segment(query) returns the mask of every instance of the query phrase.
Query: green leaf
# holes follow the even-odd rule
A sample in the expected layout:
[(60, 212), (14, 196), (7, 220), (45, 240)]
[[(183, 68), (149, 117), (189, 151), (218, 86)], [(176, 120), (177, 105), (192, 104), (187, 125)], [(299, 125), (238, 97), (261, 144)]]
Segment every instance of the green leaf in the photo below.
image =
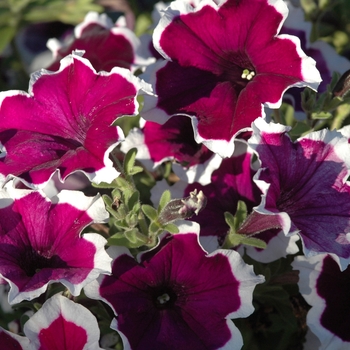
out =
[(116, 179), (115, 180), (116, 186), (114, 187), (117, 187), (123, 191), (127, 189), (130, 189), (130, 185), (127, 180), (126, 180), (122, 177), (120, 176)]
[(171, 199), (171, 194), (169, 190), (165, 190), (167, 191), (164, 191), (160, 199), (158, 209), (158, 213), (160, 213), (170, 201)]
[(134, 166), (135, 161), (137, 152), (137, 149), (135, 148), (131, 148), (126, 154), (124, 160), (124, 166), (123, 164), (124, 170), (126, 175), (131, 175), (131, 172)]
[(130, 170), (129, 175), (135, 175), (135, 174), (143, 172), (145, 170), (140, 166), (135, 166)]
[(122, 196), (121, 191), (118, 189), (116, 188), (112, 190), (111, 194), (114, 202), (117, 200), (120, 200)]
[(292, 136), (298, 137), (303, 134), (309, 131), (310, 131), (310, 126), (303, 122), (297, 122), (293, 128), (291, 129), (290, 134)]
[(123, 231), (125, 232), (119, 232), (115, 234), (108, 239), (108, 245), (124, 246), (130, 248), (138, 248), (145, 244), (146, 240), (147, 242), (146, 236), (144, 240), (141, 240), (139, 236), (140, 234), (137, 229), (132, 229), (134, 230)]
[(125, 217), (125, 221), (128, 223), (129, 227), (130, 228), (135, 227), (138, 223), (138, 215), (135, 213), (131, 212)]
[(260, 239), (252, 237), (246, 237), (241, 240), (241, 244), (246, 244), (244, 245), (252, 246), (256, 248), (265, 249), (267, 245), (266, 242)]
[(175, 234), (179, 233), (179, 229), (178, 228), (175, 224), (170, 223), (168, 224), (163, 227), (165, 231), (169, 232), (170, 233)]
[(139, 204), (139, 200), (140, 194), (138, 191), (135, 191), (130, 197), (127, 202), (127, 205), (130, 211), (134, 209), (133, 208)]
[(1, 27), (0, 30), (0, 53), (5, 49), (15, 35), (16, 33), (16, 28), (14, 27)]
[(227, 223), (230, 228), (235, 230), (236, 229), (235, 225), (236, 227), (235, 217), (229, 212), (225, 212), (224, 214), (226, 223)]
[(112, 207), (113, 203), (113, 199), (111, 198), (107, 195), (102, 195), (102, 199), (103, 199), (106, 206), (111, 207)]
[(312, 119), (330, 119), (332, 116), (333, 115), (329, 112), (324, 112), (322, 111), (317, 113), (315, 112), (311, 114)]
[(157, 220), (158, 216), (157, 210), (151, 206), (146, 204), (145, 204), (141, 206), (141, 208), (144, 214), (152, 221), (153, 221)]
[(151, 222), (151, 224), (149, 226), (149, 232), (153, 234), (158, 234), (158, 231), (162, 231), (161, 227), (155, 222)]
[(115, 188), (116, 186), (116, 185), (113, 180), (113, 182), (111, 183), (102, 182), (98, 184), (94, 183), (92, 183), (92, 186), (96, 188), (109, 189)]

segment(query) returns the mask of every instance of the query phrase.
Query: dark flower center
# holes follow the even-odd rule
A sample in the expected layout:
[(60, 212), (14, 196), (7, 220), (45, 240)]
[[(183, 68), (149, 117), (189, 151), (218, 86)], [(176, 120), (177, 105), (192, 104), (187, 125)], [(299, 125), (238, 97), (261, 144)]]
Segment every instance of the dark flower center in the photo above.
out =
[(229, 51), (224, 53), (221, 57), (220, 62), (221, 67), (223, 68), (223, 72), (220, 77), (224, 81), (230, 81), (234, 87), (237, 94), (238, 95), (254, 77), (256, 74), (255, 68), (245, 53)]
[(155, 290), (155, 291), (153, 295), (153, 301), (156, 308), (161, 310), (164, 309), (168, 309), (173, 307), (174, 306), (177, 299), (177, 294), (170, 288), (162, 288)]
[(58, 255), (54, 255), (50, 256), (49, 254), (45, 254), (41, 252), (36, 251), (32, 248), (29, 248), (22, 254), (18, 263), (21, 268), (26, 274), (27, 276), (32, 277), (41, 270), (45, 268), (63, 268), (67, 267), (66, 262), (61, 259)]

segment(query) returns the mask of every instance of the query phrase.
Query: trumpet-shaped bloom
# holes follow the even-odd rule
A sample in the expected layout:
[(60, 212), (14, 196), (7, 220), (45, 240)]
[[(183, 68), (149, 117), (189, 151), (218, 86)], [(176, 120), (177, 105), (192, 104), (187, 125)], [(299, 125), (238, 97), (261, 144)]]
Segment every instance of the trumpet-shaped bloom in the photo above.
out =
[(29, 186), (43, 187), (58, 168), (62, 180), (75, 171), (82, 171), (94, 182), (110, 182), (120, 174), (114, 168), (109, 156), (110, 151), (117, 145), (124, 136), (121, 129), (111, 125), (119, 116), (136, 114), (138, 107), (136, 96), (141, 86), (140, 81), (127, 70), (120, 68), (115, 68), (109, 73), (104, 72), (96, 73), (89, 61), (73, 53), (62, 60), (60, 70), (54, 73), (43, 70), (33, 74), (30, 82), (29, 93), (17, 91), (0, 92), (0, 180), (5, 180), (13, 176), (18, 177)]
[(119, 331), (123, 340), (125, 349), (143, 349), (151, 347), (155, 349), (215, 349), (219, 348), (240, 349), (242, 345), (241, 335), (230, 319), (247, 316), (253, 311), (252, 300), (252, 292), (256, 285), (263, 282), (262, 276), (256, 276), (251, 267), (245, 264), (237, 251), (218, 250), (208, 255), (198, 243), (198, 225), (192, 222), (192, 225), (180, 226), (180, 233), (173, 236), (167, 235), (161, 241), (158, 247), (141, 255), (138, 263), (124, 247), (112, 247), (110, 252), (114, 259), (111, 276), (94, 281), (84, 289), (88, 296), (106, 301), (113, 309), (116, 317), (112, 322), (111, 327)]
[(142, 116), (146, 119), (164, 123), (171, 115), (184, 114), (191, 116), (197, 142), (203, 142), (211, 150), (223, 156), (232, 155), (234, 145), (231, 141), (238, 131), (250, 126), (251, 122), (262, 115), (262, 104), (274, 108), (279, 107), (285, 90), (293, 86), (299, 87), (306, 86), (316, 89), (321, 79), (313, 59), (307, 57), (301, 49), (299, 39), (289, 35), (277, 35), (288, 13), (287, 7), (283, 0), (221, 1), (204, 0), (195, 7), (182, 1), (173, 1), (165, 11), (154, 31), (153, 39), (155, 48), (162, 54), (165, 60), (146, 70), (145, 75), (153, 85), (158, 98), (146, 98)]
[(134, 70), (144, 65), (149, 64), (149, 60), (141, 56), (141, 42), (131, 30), (125, 27), (114, 25), (106, 14), (99, 14), (95, 12), (89, 12), (82, 23), (75, 27), (74, 32), (74, 37), (62, 43), (55, 39), (50, 39), (47, 45), (52, 50), (54, 57), (54, 62), (46, 69), (51, 70), (55, 70), (59, 69), (61, 59), (68, 55), (75, 50), (84, 50), (86, 57), (97, 71), (109, 71), (116, 67), (120, 67)]
[(260, 232), (263, 228), (267, 229), (281, 227), (286, 235), (298, 233), (302, 240), (305, 255), (309, 256), (321, 253), (333, 253), (339, 257), (342, 269), (346, 268), (350, 261), (350, 187), (346, 180), (349, 174), (350, 160), (350, 146), (345, 138), (339, 132), (325, 130), (311, 133), (293, 143), (287, 134), (289, 128), (278, 124), (268, 124), (260, 117), (253, 124), (254, 133), (249, 143), (256, 151), (260, 159), (262, 167), (255, 176), (255, 181), (263, 192), (262, 201), (248, 219), (242, 232)]
[(297, 257), (293, 263), (293, 268), (299, 271), (299, 289), (302, 295), (311, 307), (307, 315), (307, 324), (314, 335), (316, 335), (319, 341), (318, 347), (312, 345), (307, 342), (305, 346), (306, 349), (332, 350), (345, 350), (349, 349), (350, 345), (349, 324), (350, 320), (350, 303), (349, 298), (350, 288), (349, 284), (350, 276), (350, 269), (349, 267), (342, 272), (339, 268), (339, 262), (336, 256), (328, 254), (321, 254), (308, 259), (301, 257)]
[(102, 350), (99, 346), (99, 339), (100, 333), (95, 316), (87, 309), (81, 305), (74, 302), (63, 296), (56, 294), (45, 302), (40, 310), (27, 321), (24, 326), (24, 333), (26, 337), (16, 335), (0, 328), (0, 338), (3, 349), (8, 350), (22, 349), (27, 350), (54, 349), (75, 350), (79, 349), (94, 350)]
[(46, 290), (48, 283), (60, 282), (66, 286), (74, 296), (79, 294), (83, 286), (97, 278), (100, 273), (109, 273), (111, 260), (104, 249), (106, 241), (101, 235), (91, 233), (80, 236), (80, 232), (90, 223), (105, 221), (109, 214), (105, 211), (102, 197), (85, 197), (81, 192), (73, 191), (63, 191), (51, 200), (45, 197), (41, 192), (12, 189), (11, 194), (14, 200), (5, 191), (1, 191), (0, 206), (0, 276), (10, 284), (9, 301), (12, 304), (25, 300), (30, 300), (42, 294)]

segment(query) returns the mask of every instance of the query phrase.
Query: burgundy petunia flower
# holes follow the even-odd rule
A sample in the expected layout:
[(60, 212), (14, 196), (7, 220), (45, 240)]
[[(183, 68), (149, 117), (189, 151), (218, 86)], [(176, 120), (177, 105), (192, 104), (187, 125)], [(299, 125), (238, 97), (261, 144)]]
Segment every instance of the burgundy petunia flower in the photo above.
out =
[[(350, 269), (349, 267), (342, 272), (339, 268), (339, 262), (336, 256), (328, 254), (321, 254), (308, 259), (301, 257), (297, 257), (293, 263), (293, 268), (300, 271), (298, 285), (302, 295), (311, 307), (307, 315), (307, 324), (312, 334), (308, 337), (304, 349), (335, 350), (346, 350), (350, 348), (350, 336), (349, 332), (350, 312), (350, 303), (349, 299), (350, 287)], [(316, 335), (318, 339), (313, 339), (312, 335)], [(311, 339), (313, 342), (311, 346)]]
[(54, 61), (46, 69), (56, 71), (60, 66), (60, 60), (75, 50), (85, 50), (84, 57), (88, 59), (97, 71), (110, 71), (115, 67), (122, 67), (134, 71), (139, 68), (149, 64), (155, 61), (142, 56), (141, 49), (141, 42), (131, 30), (125, 27), (114, 25), (106, 14), (99, 14), (95, 12), (89, 12), (82, 23), (75, 27), (74, 32), (74, 37), (67, 39), (62, 43), (56, 39), (50, 39), (47, 44), (53, 53)]
[(84, 288), (88, 296), (105, 301), (112, 307), (117, 317), (112, 322), (111, 327), (119, 332), (123, 340), (125, 349), (194, 349), (240, 349), (243, 344), (241, 335), (230, 319), (247, 316), (253, 311), (252, 300), (252, 292), (256, 285), (263, 282), (263, 277), (255, 275), (251, 266), (246, 265), (236, 251), (218, 250), (208, 256), (198, 243), (198, 225), (194, 223), (180, 226), (180, 234), (164, 236), (158, 247), (139, 256), (138, 263), (124, 247), (114, 247), (109, 251), (113, 256), (114, 260), (111, 277), (100, 278)]
[(120, 68), (115, 68), (109, 73), (104, 72), (96, 73), (89, 61), (73, 53), (62, 60), (60, 70), (54, 73), (43, 70), (32, 75), (28, 94), (21, 91), (0, 92), (0, 182), (12, 177), (19, 177), (29, 187), (43, 187), (57, 169), (63, 181), (69, 174), (78, 171), (84, 172), (92, 182), (98, 183), (102, 181), (110, 182), (120, 174), (114, 168), (109, 156), (110, 151), (117, 145), (124, 136), (121, 129), (110, 125), (120, 116), (137, 114), (138, 106), (136, 95), (143, 84), (127, 70)]
[(74, 302), (59, 294), (56, 294), (45, 302), (40, 310), (27, 321), (24, 326), (24, 333), (26, 337), (16, 335), (0, 328), (0, 339), (3, 349), (10, 350), (29, 350), (54, 349), (75, 350), (79, 349), (94, 350), (102, 350), (99, 346), (99, 341), (100, 333), (97, 321), (94, 315), (87, 309), (81, 305)]
[(173, 170), (180, 178), (190, 182), (196, 181), (205, 184), (209, 183), (211, 172), (218, 168), (221, 162), (222, 158), (209, 150), (206, 146), (199, 144), (195, 141), (190, 118), (183, 116), (179, 116), (171, 118), (163, 124), (147, 121), (143, 123), (141, 129), (135, 128), (131, 130), (125, 140), (121, 145), (121, 151), (126, 152), (132, 148), (136, 147), (138, 151), (136, 158), (140, 160), (149, 170), (152, 170), (162, 163), (169, 160), (176, 161), (173, 165)]
[(9, 299), (10, 305), (25, 300), (30, 300), (42, 294), (50, 283), (60, 282), (66, 286), (74, 296), (79, 294), (83, 286), (97, 278), (100, 273), (109, 273), (111, 268), (110, 260), (104, 248), (106, 241), (100, 234), (85, 234), (80, 237), (80, 232), (88, 225), (94, 222), (101, 222), (108, 219), (108, 214), (105, 210), (102, 198), (98, 197), (85, 197), (80, 191), (63, 191), (57, 196), (50, 200), (38, 191), (19, 190), (9, 188), (10, 195), (3, 189), (1, 193), (0, 204), (0, 276), (10, 284)]
[(166, 60), (148, 68), (145, 74), (153, 85), (158, 98), (146, 98), (142, 115), (145, 119), (163, 123), (172, 115), (183, 114), (191, 116), (196, 142), (203, 142), (208, 148), (222, 156), (231, 156), (234, 145), (231, 141), (238, 131), (250, 126), (251, 122), (262, 115), (262, 104), (272, 108), (279, 107), (285, 90), (293, 86), (300, 87), (307, 86), (316, 89), (321, 79), (313, 59), (307, 57), (301, 49), (299, 39), (288, 35), (277, 35), (288, 13), (287, 5), (281, 0), (263, 0), (241, 1), (230, 0), (215, 2), (211, 0), (203, 0), (195, 7), (182, 1), (174, 1), (167, 8), (154, 32), (153, 40), (155, 48), (161, 53)]
[(258, 154), (262, 167), (255, 176), (255, 181), (263, 193), (261, 204), (257, 207), (249, 217), (241, 232), (246, 233), (260, 232), (265, 229), (276, 228), (282, 228), (286, 235), (299, 234), (302, 240), (305, 255), (310, 256), (320, 253), (335, 253), (339, 258), (342, 269), (346, 268), (350, 261), (350, 240), (349, 236), (350, 218), (350, 187), (346, 180), (349, 174), (350, 162), (350, 146), (345, 138), (339, 132), (325, 130), (311, 133), (293, 143), (287, 134), (290, 128), (279, 124), (267, 124), (262, 118), (258, 118), (252, 125), (254, 132), (249, 143)]

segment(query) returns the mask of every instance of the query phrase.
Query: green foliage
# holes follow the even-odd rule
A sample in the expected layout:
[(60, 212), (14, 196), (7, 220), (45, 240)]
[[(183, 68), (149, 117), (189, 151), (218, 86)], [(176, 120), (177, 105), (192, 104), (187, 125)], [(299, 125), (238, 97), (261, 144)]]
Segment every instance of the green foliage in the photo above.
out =
[(247, 209), (246, 204), (242, 201), (238, 202), (237, 210), (235, 216), (228, 212), (224, 212), (225, 220), (229, 227), (229, 231), (226, 237), (224, 242), (223, 247), (227, 249), (236, 247), (242, 244), (245, 245), (251, 246), (262, 249), (266, 248), (266, 243), (260, 239), (242, 234), (238, 233), (239, 228), (247, 217)]
[(2, 0), (0, 3), (0, 53), (6, 48), (20, 28), (27, 24), (32, 23), (58, 21), (69, 24), (75, 25), (82, 21), (87, 12), (92, 11), (102, 12), (102, 7), (94, 3), (94, 0)]

